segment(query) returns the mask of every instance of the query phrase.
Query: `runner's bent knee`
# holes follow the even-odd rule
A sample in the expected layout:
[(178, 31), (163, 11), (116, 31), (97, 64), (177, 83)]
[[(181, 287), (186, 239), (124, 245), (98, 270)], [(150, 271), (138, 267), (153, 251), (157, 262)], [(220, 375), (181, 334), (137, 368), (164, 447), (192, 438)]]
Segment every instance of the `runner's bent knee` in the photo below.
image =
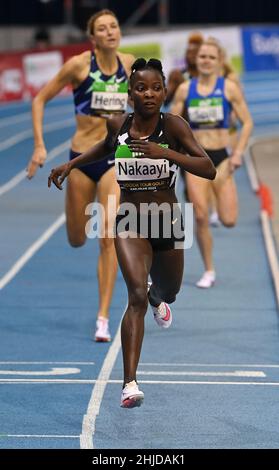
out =
[(232, 228), (236, 225), (237, 217), (234, 217), (230, 218), (226, 216), (220, 216), (219, 214), (219, 218), (224, 226), (227, 228)]
[(206, 211), (202, 210), (195, 210), (195, 219), (198, 225), (207, 225), (208, 223), (208, 213)]
[(108, 237), (99, 238), (99, 245), (101, 250), (109, 250), (113, 248), (114, 248), (114, 238), (106, 236)]
[(144, 286), (138, 286), (131, 289), (129, 289), (129, 307), (134, 309), (137, 313), (138, 311), (142, 312), (143, 310), (144, 314), (147, 308), (148, 304), (147, 288)]
[(69, 231), (67, 232), (68, 240), (69, 243), (72, 247), (77, 248), (83, 246), (85, 243), (87, 238), (85, 232), (83, 233), (85, 234), (79, 233), (81, 234), (74, 233), (70, 233)]

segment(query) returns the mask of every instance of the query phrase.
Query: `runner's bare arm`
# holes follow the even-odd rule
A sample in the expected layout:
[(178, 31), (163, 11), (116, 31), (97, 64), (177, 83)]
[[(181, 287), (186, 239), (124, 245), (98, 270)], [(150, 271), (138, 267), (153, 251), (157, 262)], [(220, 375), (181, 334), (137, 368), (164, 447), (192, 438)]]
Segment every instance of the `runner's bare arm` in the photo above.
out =
[(124, 121), (125, 117), (123, 116), (115, 116), (107, 121), (107, 128), (108, 132), (106, 138), (81, 155), (58, 167), (52, 169), (48, 179), (48, 186), (49, 188), (53, 182), (58, 189), (62, 190), (62, 184), (64, 180), (70, 173), (74, 168), (79, 168), (85, 165), (101, 160), (114, 150), (116, 141), (117, 135)]
[(136, 59), (135, 58), (132, 54), (118, 52), (119, 57), (123, 65), (125, 70), (128, 77), (130, 77), (131, 71), (131, 67), (133, 63), (134, 63)]
[(236, 147), (230, 160), (232, 164), (235, 168), (241, 166), (242, 162), (242, 157), (245, 151), (248, 141), (253, 129), (253, 122), (243, 94), (239, 86), (230, 80), (226, 80), (225, 91), (228, 98), (232, 105), (232, 107), (238, 118), (242, 124), (240, 135)]
[(44, 110), (46, 103), (56, 96), (67, 84), (75, 85), (75, 78), (84, 64), (84, 53), (79, 56), (75, 56), (65, 63), (57, 75), (44, 86), (33, 100), (32, 105), (32, 117), (34, 137), (34, 151), (27, 168), (28, 178), (32, 178), (35, 174), (39, 166), (43, 166), (47, 153), (45, 146), (43, 135), (43, 124)]
[(167, 87), (167, 94), (165, 102), (165, 105), (169, 104), (172, 100), (179, 85), (184, 82), (184, 78), (182, 72), (178, 69), (174, 69), (176, 70), (172, 70), (168, 78)]
[(183, 118), (169, 114), (167, 114), (166, 119), (165, 128), (168, 134), (174, 138), (185, 153), (181, 153), (168, 148), (165, 148), (160, 146), (154, 142), (141, 140), (133, 140), (129, 146), (130, 150), (135, 152), (139, 152), (143, 158), (150, 158), (159, 159), (166, 158), (180, 166), (184, 170), (201, 177), (209, 179), (214, 179), (216, 175), (216, 170), (210, 158), (196, 140), (189, 125)]
[(177, 115), (182, 115), (183, 113), (185, 100), (188, 95), (189, 86), (189, 82), (184, 82), (178, 87), (173, 100), (173, 103), (170, 110), (171, 113)]

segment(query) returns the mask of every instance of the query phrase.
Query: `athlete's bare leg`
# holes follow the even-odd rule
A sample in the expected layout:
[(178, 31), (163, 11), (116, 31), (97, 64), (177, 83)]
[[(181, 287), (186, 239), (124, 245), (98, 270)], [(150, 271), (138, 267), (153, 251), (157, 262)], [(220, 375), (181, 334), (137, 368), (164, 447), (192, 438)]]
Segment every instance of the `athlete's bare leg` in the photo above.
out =
[(114, 243), (114, 239), (110, 237), (115, 220), (115, 214), (109, 210), (108, 203), (108, 196), (110, 195), (115, 196), (117, 207), (118, 207), (120, 191), (119, 186), (115, 178), (115, 170), (114, 167), (110, 169), (103, 175), (98, 183), (97, 192), (98, 202), (101, 203), (104, 210), (105, 217), (104, 224), (104, 237), (99, 239), (100, 247), (100, 254), (98, 262), (99, 299), (99, 304), (98, 317), (109, 318), (109, 308), (111, 301), (114, 286), (117, 273), (117, 261)]
[(86, 215), (85, 212), (86, 206), (94, 201), (96, 193), (96, 184), (86, 175), (78, 169), (71, 170), (71, 172), (67, 180), (67, 185), (65, 206), (66, 214), (66, 223), (68, 239), (71, 246), (76, 247), (83, 246), (86, 240), (85, 226), (91, 215)]
[(169, 304), (173, 303), (176, 299), (176, 295), (179, 291), (182, 283), (184, 264), (184, 249), (171, 249), (173, 250), (159, 251), (154, 252), (152, 265), (150, 273), (152, 281), (152, 285), (149, 292), (149, 300), (151, 305), (158, 306), (163, 301)]
[(121, 330), (122, 349), (124, 368), (124, 384), (128, 383), (136, 379), (136, 372), (139, 360), (144, 332), (144, 319), (148, 305), (147, 287), (148, 277), (152, 262), (153, 254), (151, 245), (147, 240), (140, 238), (132, 238), (122, 239), (118, 234), (115, 240), (115, 245), (120, 268), (127, 286), (128, 292), (128, 306), (122, 321)]
[(215, 180), (211, 183), (216, 196), (219, 217), (223, 225), (227, 227), (231, 227), (235, 226), (237, 220), (238, 212), (238, 203), (237, 190), (235, 182), (233, 177), (230, 173), (229, 166), (229, 159), (225, 159), (217, 168), (217, 175)]
[(206, 271), (214, 271), (213, 257), (212, 253), (213, 247), (213, 242), (208, 219), (208, 208), (210, 181), (191, 174), (187, 173), (187, 183), (189, 198), (193, 204), (196, 222), (196, 230), (198, 243)]

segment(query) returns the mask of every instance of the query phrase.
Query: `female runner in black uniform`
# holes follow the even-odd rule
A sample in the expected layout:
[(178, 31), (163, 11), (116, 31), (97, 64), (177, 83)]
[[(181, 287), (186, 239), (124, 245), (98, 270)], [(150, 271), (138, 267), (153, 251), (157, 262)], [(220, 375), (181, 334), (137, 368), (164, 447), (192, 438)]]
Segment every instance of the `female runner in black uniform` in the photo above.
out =
[[(116, 217), (115, 232), (115, 243), (118, 260), (128, 291), (128, 306), (122, 321), (121, 331), (124, 368), (124, 377), (121, 401), (121, 406), (127, 408), (138, 406), (142, 403), (144, 395), (139, 389), (136, 380), (136, 373), (144, 332), (144, 318), (149, 302), (153, 310), (155, 320), (162, 327), (169, 327), (173, 318), (168, 304), (174, 302), (182, 282), (184, 255), (183, 250), (177, 242), (183, 240), (183, 233), (176, 230), (176, 224), (181, 222), (181, 217), (177, 217), (177, 201), (174, 188), (178, 167), (201, 177), (215, 179), (216, 170), (210, 159), (195, 139), (189, 126), (181, 117), (159, 112), (166, 96), (165, 79), (160, 61), (151, 58), (148, 63), (143, 59), (138, 59), (132, 67), (129, 93), (134, 105), (134, 114), (116, 116), (107, 122), (108, 131), (107, 138), (82, 155), (59, 167), (53, 169), (49, 177), (49, 186), (53, 183), (59, 188), (72, 169), (102, 158), (114, 149), (116, 160), (116, 177), (121, 189), (120, 208)], [(158, 234), (152, 234), (154, 220), (158, 221)], [(132, 208), (131, 213), (135, 218), (127, 216), (127, 207)], [(148, 291), (148, 278), (150, 274), (152, 285)]]

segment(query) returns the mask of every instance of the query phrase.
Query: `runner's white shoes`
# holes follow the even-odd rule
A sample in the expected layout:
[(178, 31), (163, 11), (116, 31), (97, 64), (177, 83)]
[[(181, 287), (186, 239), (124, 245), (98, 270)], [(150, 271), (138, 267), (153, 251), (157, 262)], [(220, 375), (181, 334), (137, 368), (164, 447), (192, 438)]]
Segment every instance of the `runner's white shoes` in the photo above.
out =
[(121, 401), (120, 406), (123, 408), (132, 408), (141, 406), (143, 402), (144, 398), (144, 394), (143, 392), (139, 390), (138, 386), (135, 380), (126, 384), (122, 391), (121, 397)]
[(154, 317), (155, 320), (160, 327), (165, 328), (169, 328), (172, 322), (172, 313), (170, 308), (168, 304), (162, 301), (158, 307), (151, 306), (153, 311)]
[[(168, 304), (164, 302), (161, 302), (159, 306), (155, 307), (150, 304), (153, 311), (154, 317), (155, 320), (160, 327), (167, 328), (171, 325), (172, 321), (172, 313), (170, 308)], [(148, 282), (148, 293), (152, 285), (152, 282)]]
[(109, 328), (108, 319), (104, 317), (98, 317), (97, 321), (96, 322), (95, 341), (98, 342), (110, 342), (111, 340), (111, 336), (109, 330)]
[(205, 271), (201, 278), (196, 284), (197, 287), (207, 289), (207, 288), (211, 288), (214, 284), (216, 280), (216, 275), (215, 271)]
[(221, 224), (217, 211), (214, 211), (210, 214), (209, 219), (209, 224), (214, 227), (219, 227)]

